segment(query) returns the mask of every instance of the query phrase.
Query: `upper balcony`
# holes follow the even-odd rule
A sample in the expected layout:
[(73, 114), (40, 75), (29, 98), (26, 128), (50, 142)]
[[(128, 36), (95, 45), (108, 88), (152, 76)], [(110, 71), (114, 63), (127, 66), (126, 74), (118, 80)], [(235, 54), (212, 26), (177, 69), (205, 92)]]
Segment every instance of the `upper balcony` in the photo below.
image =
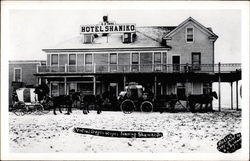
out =
[(83, 66), (72, 65), (56, 66), (37, 66), (37, 72), (38, 74), (57, 73), (84, 73), (93, 74), (98, 73), (96, 74), (115, 73), (189, 73), (187, 72), (196, 73), (227, 73), (234, 72), (238, 70), (241, 70), (241, 65), (240, 63), (236, 63), (234, 64), (196, 64), (198, 65), (190, 64), (136, 64), (128, 65), (108, 64), (104, 65), (96, 64), (90, 64)]

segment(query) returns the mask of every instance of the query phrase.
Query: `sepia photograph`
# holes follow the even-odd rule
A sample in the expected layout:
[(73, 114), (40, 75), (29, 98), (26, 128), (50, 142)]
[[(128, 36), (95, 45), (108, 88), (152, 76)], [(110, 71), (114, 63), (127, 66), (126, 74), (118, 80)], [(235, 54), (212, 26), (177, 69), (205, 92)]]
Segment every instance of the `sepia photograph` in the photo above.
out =
[(30, 2), (2, 2), (1, 41), (1, 151), (5, 159), (69, 159), (101, 159), (126, 159), (161, 160), (173, 159), (184, 160), (188, 159), (211, 160), (249, 160), (249, 13), (248, 2), (139, 2), (128, 1), (124, 2), (51, 2), (32, 1)]

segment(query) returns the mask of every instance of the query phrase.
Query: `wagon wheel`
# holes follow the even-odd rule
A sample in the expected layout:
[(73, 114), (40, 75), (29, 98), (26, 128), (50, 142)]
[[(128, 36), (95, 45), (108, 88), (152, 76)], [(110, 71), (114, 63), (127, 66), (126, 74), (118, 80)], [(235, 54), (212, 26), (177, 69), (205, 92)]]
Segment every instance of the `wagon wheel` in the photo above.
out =
[(22, 101), (15, 103), (13, 107), (14, 109), (12, 111), (15, 115), (20, 116), (22, 116), (26, 114), (26, 108), (24, 102), (20, 102)]
[(123, 101), (120, 106), (121, 110), (122, 111), (126, 114), (129, 114), (133, 112), (135, 108), (135, 106), (133, 102), (134, 101), (132, 101), (128, 99), (127, 99)]
[(44, 114), (46, 114), (50, 112), (50, 107), (54, 106), (53, 105), (53, 103), (54, 102), (50, 101), (49, 102), (43, 105), (44, 109), (42, 112)]
[(12, 110), (13, 113), (18, 116), (22, 116), (26, 114), (25, 110), (26, 112), (26, 110), (22, 108), (20, 108)]
[(142, 103), (140, 107), (141, 111), (142, 112), (152, 112), (153, 110), (153, 104), (149, 101), (145, 101), (143, 102)]
[(34, 108), (37, 109), (33, 112), (38, 115), (44, 114), (43, 113), (44, 109), (42, 105), (40, 104), (36, 104), (35, 106), (34, 104)]
[(203, 109), (199, 107), (201, 106), (201, 104), (197, 102), (196, 104), (195, 102), (195, 110), (197, 111), (201, 111)]

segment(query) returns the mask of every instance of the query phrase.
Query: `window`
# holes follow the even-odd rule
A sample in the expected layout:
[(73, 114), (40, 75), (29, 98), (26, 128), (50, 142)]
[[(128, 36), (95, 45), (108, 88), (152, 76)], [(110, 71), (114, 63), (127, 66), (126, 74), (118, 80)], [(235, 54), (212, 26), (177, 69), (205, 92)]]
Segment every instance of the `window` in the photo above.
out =
[(132, 53), (132, 71), (139, 71), (139, 53)]
[(117, 54), (115, 53), (110, 53), (110, 70), (111, 72), (116, 71), (117, 71)]
[(161, 53), (163, 54), (163, 64), (167, 64), (167, 53), (165, 52)]
[(117, 64), (117, 54), (115, 53), (110, 53), (110, 64)]
[(154, 55), (154, 64), (161, 64), (161, 53), (159, 52), (155, 52)]
[(132, 53), (132, 64), (138, 64), (139, 62), (139, 53)]
[(51, 60), (51, 65), (58, 65), (58, 54), (52, 54), (51, 56), (52, 62)]
[(186, 33), (186, 41), (189, 42), (193, 42), (193, 28), (187, 28)]
[(195, 70), (199, 70), (202, 68), (200, 67), (201, 61), (201, 53), (192, 53), (192, 69)]
[(76, 65), (76, 54), (69, 54), (69, 65)]
[(86, 54), (85, 57), (85, 63), (86, 65), (91, 64), (92, 64), (92, 54)]
[(22, 69), (20, 68), (14, 68), (14, 81), (19, 82), (23, 81), (22, 80)]
[(159, 52), (155, 52), (154, 55), (154, 70), (157, 71), (161, 71), (161, 53)]

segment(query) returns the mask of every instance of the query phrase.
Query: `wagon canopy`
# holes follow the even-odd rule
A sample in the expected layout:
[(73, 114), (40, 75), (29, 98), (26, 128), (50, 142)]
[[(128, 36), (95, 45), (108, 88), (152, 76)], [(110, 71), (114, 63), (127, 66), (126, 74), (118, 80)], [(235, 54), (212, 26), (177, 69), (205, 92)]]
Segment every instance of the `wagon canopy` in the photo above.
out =
[(28, 102), (26, 103), (31, 102), (36, 102), (37, 98), (37, 95), (34, 93), (35, 89), (36, 88), (19, 88), (21, 89), (17, 89), (16, 91), (18, 98), (19, 101)]

